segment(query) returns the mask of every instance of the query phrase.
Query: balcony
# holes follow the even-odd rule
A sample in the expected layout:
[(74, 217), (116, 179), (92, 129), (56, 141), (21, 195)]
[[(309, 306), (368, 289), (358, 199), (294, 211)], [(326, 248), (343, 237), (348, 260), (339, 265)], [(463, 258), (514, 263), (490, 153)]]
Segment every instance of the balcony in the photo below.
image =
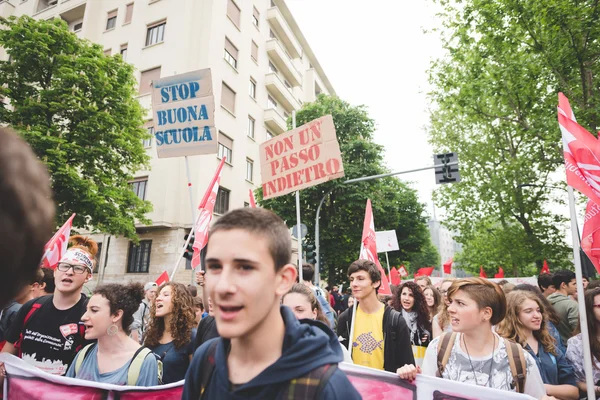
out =
[(292, 86), (298, 86), (302, 84), (302, 78), (283, 48), (281, 44), (277, 39), (273, 38), (273, 39), (268, 40), (266, 46), (268, 55), (277, 67), (289, 81)]
[(276, 134), (280, 134), (287, 131), (287, 127), (286, 122), (283, 116), (274, 108), (269, 109), (265, 110), (264, 119), (266, 125), (270, 130)]
[(267, 19), (273, 29), (278, 35), (280, 37), (292, 58), (296, 58), (300, 57), (302, 53), (302, 49), (295, 37), (291, 29), (288, 25), (283, 16), (277, 7), (273, 7), (267, 10)]
[(46, 10), (51, 7), (53, 7), (57, 5), (58, 4), (58, 0), (39, 0), (39, 2), (36, 9), (36, 14)]
[(9, 2), (7, 1), (4, 1), (0, 2), (0, 17), (5, 18), (7, 18), (13, 15), (15, 10), (15, 6)]
[(268, 73), (265, 78), (265, 83), (266, 87), (269, 92), (285, 109), (289, 111), (294, 110), (298, 110), (300, 107), (298, 100), (294, 97), (292, 93), (285, 85), (282, 81), (280, 77), (275, 73)]

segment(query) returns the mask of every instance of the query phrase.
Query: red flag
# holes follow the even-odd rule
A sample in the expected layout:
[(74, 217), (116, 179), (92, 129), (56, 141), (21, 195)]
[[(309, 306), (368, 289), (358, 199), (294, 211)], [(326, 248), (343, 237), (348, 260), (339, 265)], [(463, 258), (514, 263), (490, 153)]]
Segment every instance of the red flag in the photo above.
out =
[(404, 265), (403, 265), (399, 267), (398, 270), (401, 277), (405, 277), (408, 276), (408, 272), (405, 267)]
[(414, 275), (414, 277), (423, 276), (431, 276), (432, 273), (435, 267), (423, 267), (425, 268), (420, 268)]
[(592, 263), (598, 272), (600, 272), (600, 207), (591, 200), (589, 200), (586, 209), (586, 213), (584, 219), (583, 235), (582, 236), (581, 247)]
[(72, 215), (54, 235), (47, 243), (44, 247), (44, 254), (41, 261), (41, 267), (55, 269), (58, 263), (67, 250), (68, 244), (68, 239), (69, 239), (72, 226), (72, 222), (76, 214), (74, 212)]
[(496, 278), (504, 278), (504, 271), (502, 267), (499, 267), (498, 272), (498, 273), (493, 276)]
[(391, 284), (396, 286), (400, 284), (401, 278), (400, 280), (400, 275), (396, 267), (392, 267), (391, 269), (390, 276), (391, 274), (390, 280)]
[(256, 204), (253, 191), (250, 188), (249, 191), (249, 195), (250, 203), (249, 203), (251, 208), (256, 208)]
[(445, 263), (443, 265), (443, 269), (445, 274), (451, 274), (451, 271), (453, 260), (452, 258)]
[(374, 262), (377, 266), (381, 275), (381, 284), (377, 293), (384, 295), (391, 295), (391, 289), (385, 273), (381, 265), (377, 256), (376, 239), (371, 203), (370, 198), (367, 201), (362, 237), (360, 254), (359, 258), (368, 260)]
[(567, 182), (571, 186), (579, 191), (597, 204), (600, 204), (600, 142), (589, 132), (575, 121), (574, 115), (567, 98), (559, 92), (558, 121), (562, 136)]
[(543, 267), (540, 272), (542, 274), (550, 274), (549, 266), (548, 265), (547, 260), (544, 260), (543, 263)]
[(479, 276), (482, 278), (487, 278), (487, 275), (482, 266), (480, 266), (480, 272)]
[(163, 284), (164, 283), (169, 281), (169, 277), (167, 272), (165, 271), (157, 278), (156, 283), (159, 286)]
[(209, 226), (212, 219), (214, 207), (219, 187), (222, 168), (225, 161), (226, 157), (223, 157), (207, 190), (202, 201), (198, 207), (200, 212), (194, 228), (195, 232), (195, 239), (193, 245), (194, 250), (191, 265), (193, 269), (200, 265), (200, 252), (206, 245), (208, 241), (208, 236)]

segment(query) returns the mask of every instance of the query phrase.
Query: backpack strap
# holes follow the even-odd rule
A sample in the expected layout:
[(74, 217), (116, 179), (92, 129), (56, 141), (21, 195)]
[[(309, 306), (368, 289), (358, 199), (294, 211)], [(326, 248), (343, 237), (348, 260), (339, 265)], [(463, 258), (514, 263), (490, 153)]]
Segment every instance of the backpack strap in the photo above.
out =
[(18, 357), (22, 359), (22, 343), (24, 336), (25, 327), (34, 314), (54, 296), (44, 296), (35, 300), (30, 309), (23, 320), (23, 324), (19, 338), (14, 344), (14, 346), (18, 351)]
[(436, 376), (441, 378), (442, 376), (450, 356), (457, 334), (454, 332), (450, 333), (445, 331), (440, 337), (437, 348), (437, 364), (438, 368), (436, 374)]
[(84, 361), (90, 353), (89, 351), (93, 346), (97, 345), (97, 343), (93, 343), (86, 346), (81, 349), (76, 358), (75, 363), (75, 376), (76, 378), (78, 374)]
[(276, 397), (281, 400), (308, 399), (319, 399), (321, 396), (323, 391), (329, 380), (338, 368), (338, 364), (327, 364), (316, 368), (303, 376), (296, 378), (290, 380), (280, 394)]
[(523, 349), (519, 344), (505, 339), (505, 345), (509, 362), (511, 373), (513, 377), (513, 383), (511, 386), (515, 387), (518, 393), (524, 393), (526, 377), (526, 361)]
[(205, 392), (210, 382), (213, 373), (215, 368), (215, 358), (217, 345), (219, 341), (218, 339), (212, 342), (203, 356), (201, 364), (200, 377), (200, 388), (199, 399), (202, 399)]
[(140, 347), (134, 354), (131, 360), (128, 368), (127, 379), (127, 386), (135, 386), (140, 375), (141, 370), (143, 363), (145, 359), (148, 355), (152, 354), (152, 351), (146, 347)]

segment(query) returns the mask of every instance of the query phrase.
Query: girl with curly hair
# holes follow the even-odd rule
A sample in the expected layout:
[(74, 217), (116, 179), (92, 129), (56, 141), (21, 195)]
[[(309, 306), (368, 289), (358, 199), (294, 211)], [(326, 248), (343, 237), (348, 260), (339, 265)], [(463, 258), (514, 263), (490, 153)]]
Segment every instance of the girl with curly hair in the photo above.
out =
[[(127, 285), (113, 284), (108, 284), (97, 287), (87, 305), (87, 311), (81, 318), (85, 326), (85, 339), (98, 341), (83, 348), (78, 354), (68, 370), (66, 376), (79, 379), (119, 385), (154, 386), (158, 384), (158, 361), (150, 350), (142, 348), (136, 341), (129, 337), (129, 328), (133, 320), (133, 315), (143, 297), (143, 287), (138, 283), (132, 283)], [(141, 364), (133, 363), (133, 359), (140, 359)]]
[(150, 323), (146, 335), (144, 344), (160, 357), (163, 363), (163, 383), (167, 384), (183, 380), (193, 355), (193, 343), (196, 332), (195, 327), (195, 312), (193, 306), (193, 299), (187, 289), (182, 283), (168, 282), (159, 287), (158, 294), (150, 312)]
[(431, 339), (431, 324), (429, 321), (429, 311), (425, 297), (421, 289), (417, 283), (411, 281), (407, 281), (397, 288), (393, 294), (392, 303), (392, 307), (396, 310), (401, 312), (411, 332), (411, 342), (413, 346), (420, 346), (427, 347)]
[(556, 346), (555, 339), (551, 336), (546, 327), (545, 309), (543, 302), (533, 293), (519, 290), (510, 292), (506, 297), (507, 303), (507, 311), (506, 316), (498, 325), (496, 331), (499, 335), (519, 344), (534, 357), (546, 389), (547, 395), (563, 399), (577, 400), (579, 396), (573, 368), (567, 360), (564, 354)]

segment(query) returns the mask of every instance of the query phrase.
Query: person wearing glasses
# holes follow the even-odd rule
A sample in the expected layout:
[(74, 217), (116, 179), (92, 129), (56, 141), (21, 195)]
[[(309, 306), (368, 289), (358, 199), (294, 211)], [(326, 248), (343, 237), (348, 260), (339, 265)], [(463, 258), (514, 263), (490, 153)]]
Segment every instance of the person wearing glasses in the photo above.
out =
[[(592, 358), (592, 372), (596, 398), (600, 397), (600, 288), (596, 288), (585, 291), (585, 304), (587, 320), (587, 327), (578, 328), (579, 330), (588, 328)], [(578, 386), (580, 390), (580, 394), (585, 395), (586, 390), (586, 383), (584, 367), (584, 356), (582, 334), (579, 333), (568, 340), (566, 356), (573, 366)]]
[[(90, 238), (77, 235), (69, 239), (69, 248), (59, 262), (54, 272), (55, 284), (55, 291), (53, 295), (41, 297), (27, 302), (22, 306), (10, 327), (6, 338), (7, 342), (2, 351), (10, 353), (19, 357), (29, 364), (51, 374), (64, 375), (73, 361), (78, 351), (88, 343), (85, 338), (85, 326), (79, 322), (86, 311), (88, 299), (82, 292), (83, 285), (91, 280), (98, 248), (97, 243)], [(4, 373), (2, 365), (0, 373)]]

